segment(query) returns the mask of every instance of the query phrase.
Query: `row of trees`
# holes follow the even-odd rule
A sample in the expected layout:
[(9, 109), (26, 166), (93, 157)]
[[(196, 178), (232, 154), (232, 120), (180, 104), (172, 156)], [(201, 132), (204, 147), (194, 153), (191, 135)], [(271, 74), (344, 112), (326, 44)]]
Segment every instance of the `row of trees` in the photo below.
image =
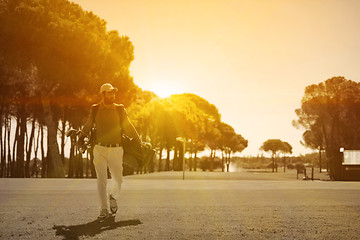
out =
[[(217, 108), (202, 98), (193, 94), (175, 95), (165, 99), (159, 99), (152, 92), (143, 91), (135, 85), (129, 71), (130, 64), (134, 58), (134, 48), (128, 37), (119, 35), (118, 31), (107, 31), (106, 22), (91, 12), (83, 11), (80, 6), (65, 0), (0, 0), (0, 133), (1, 177), (28, 177), (32, 174), (39, 174), (43, 177), (64, 177), (66, 172), (71, 176), (75, 176), (74, 161), (77, 161), (76, 149), (72, 143), (69, 163), (65, 158), (65, 131), (70, 128), (80, 129), (87, 117), (91, 104), (99, 101), (98, 88), (105, 82), (109, 82), (118, 87), (120, 93), (117, 100), (127, 107), (131, 118), (144, 140), (149, 141), (157, 148), (160, 162), (151, 164), (149, 171), (176, 170), (182, 167), (179, 158), (183, 151), (176, 140), (180, 136), (187, 141), (187, 151), (191, 153), (195, 162), (191, 167), (196, 169), (196, 154), (207, 146), (211, 149), (212, 159), (217, 150), (221, 150), (224, 163), (229, 166), (231, 153), (242, 151), (247, 145), (247, 141), (230, 126), (222, 122)], [(39, 151), (41, 156), (41, 169), (37, 160), (31, 164), (31, 156), (38, 157)], [(164, 165), (162, 160), (163, 151), (167, 153)], [(170, 151), (174, 151), (174, 161), (170, 160)]]
[[(82, 124), (91, 102), (96, 101), (96, 93), (104, 80), (117, 84), (122, 92), (121, 99), (125, 104), (131, 101), (140, 90), (135, 85), (129, 73), (129, 66), (134, 57), (133, 52), (133, 46), (128, 37), (122, 37), (115, 31), (107, 31), (106, 22), (90, 12), (83, 11), (80, 6), (64, 0), (16, 0), (8, 1), (2, 0), (0, 6), (0, 92), (1, 176), (24, 177), (29, 177), (29, 166), (31, 153), (36, 151), (40, 145), (42, 158), (42, 175), (52, 177), (64, 177), (64, 147), (65, 139), (64, 134), (67, 125), (77, 128)], [(40, 131), (40, 144), (38, 139), (34, 146), (34, 137), (36, 131)], [(28, 123), (31, 123), (30, 136), (27, 135)], [(61, 132), (61, 143), (59, 152), (58, 137)], [(16, 136), (10, 136), (13, 128)], [(42, 138), (46, 131), (46, 139)], [(13, 120), (17, 123), (12, 127)], [(42, 149), (46, 145), (48, 149)]]
[(274, 172), (276, 168), (276, 172), (278, 172), (278, 168), (277, 159), (278, 159), (280, 154), (282, 153), (284, 156), (284, 165), (283, 163), (284, 169), (284, 173), (285, 171), (285, 155), (287, 154), (291, 154), (292, 152), (292, 146), (287, 142), (282, 141), (279, 139), (270, 139), (266, 141), (265, 141), (260, 148), (260, 150), (271, 153), (272, 165), (271, 163), (272, 168), (272, 172)]
[[(194, 94), (187, 94), (173, 95), (165, 99), (155, 98), (148, 103), (132, 105), (129, 109), (129, 115), (137, 128), (144, 141), (149, 141), (152, 145), (157, 147), (159, 159), (158, 171), (167, 170), (182, 170), (182, 164), (181, 157), (183, 154), (181, 148), (181, 143), (177, 140), (180, 136), (186, 143), (186, 147), (185, 151), (191, 155), (191, 159), (190, 169), (196, 170), (197, 166), (197, 154), (202, 151), (207, 147), (211, 150), (210, 157), (211, 162), (209, 170), (213, 170), (215, 154), (217, 150), (221, 151), (222, 167), (223, 172), (226, 165), (228, 171), (229, 169), (231, 154), (244, 150), (247, 146), (248, 142), (229, 125), (221, 121), (221, 117), (217, 108), (206, 100)], [(164, 167), (162, 161), (163, 151), (167, 152)], [(174, 158), (171, 165), (170, 154), (172, 150)], [(153, 167), (149, 171), (154, 171)]]
[[(319, 152), (315, 152), (302, 155), (297, 156), (282, 154), (277, 156), (277, 161), (282, 160), (279, 166), (284, 166), (284, 172), (286, 168), (287, 169), (302, 169), (308, 167), (314, 167), (319, 168)], [(262, 169), (260, 170), (272, 168), (272, 158), (262, 155), (264, 154), (260, 154), (256, 156), (238, 157), (237, 156), (232, 158), (232, 167), (236, 168), (249, 169)], [(324, 159), (325, 164), (327, 159)]]
[[(197, 153), (208, 147), (211, 151), (210, 159), (214, 159), (216, 152), (221, 151), (222, 166), (229, 168), (231, 153), (240, 152), (247, 147), (247, 141), (230, 126), (222, 121), (217, 108), (202, 98), (193, 94), (174, 95), (168, 98), (160, 99), (150, 92), (143, 91), (135, 85), (129, 71), (130, 64), (134, 58), (134, 48), (128, 37), (119, 35), (118, 31), (107, 31), (106, 22), (91, 12), (83, 11), (80, 6), (65, 0), (0, 0), (0, 152), (0, 176), (17, 177), (29, 177), (32, 172), (36, 173), (38, 168), (30, 165), (31, 157), (41, 155), (41, 175), (49, 177), (65, 177), (65, 131), (71, 127), (79, 129), (87, 117), (89, 106), (93, 103), (99, 101), (98, 90), (102, 83), (109, 82), (118, 87), (120, 94), (118, 100), (128, 108), (131, 118), (144, 140), (152, 143), (158, 149), (159, 163), (150, 165), (150, 171), (175, 170), (182, 168), (180, 158), (184, 150), (188, 151), (194, 160), (189, 166), (196, 169)], [(308, 86), (303, 97), (301, 107), (295, 111), (298, 117), (293, 123), (295, 127), (304, 128), (303, 141), (304, 145), (320, 151), (325, 150), (329, 165), (331, 176), (335, 179), (342, 179), (342, 157), (339, 151), (340, 147), (347, 149), (359, 149), (360, 117), (360, 84), (342, 77), (333, 77), (321, 83)], [(272, 152), (273, 162), (278, 152), (291, 153), (291, 146), (273, 139), (272, 143), (279, 142), (276, 148), (267, 147), (265, 142), (261, 149)], [(181, 150), (177, 137), (182, 137), (187, 143), (188, 149)], [(161, 159), (165, 150), (167, 158)], [(172, 154), (174, 159), (169, 159)]]
[(301, 108), (297, 109), (296, 112), (298, 119), (293, 122), (294, 126), (305, 129), (303, 136), (303, 144), (311, 148), (319, 150), (320, 157), (322, 150), (325, 150), (326, 156), (329, 162), (330, 175), (334, 179), (343, 179), (342, 166), (342, 156), (340, 152), (340, 147), (353, 150), (360, 149), (360, 83), (349, 80), (340, 76), (338, 77), (333, 77), (323, 82), (306, 87), (302, 102)]

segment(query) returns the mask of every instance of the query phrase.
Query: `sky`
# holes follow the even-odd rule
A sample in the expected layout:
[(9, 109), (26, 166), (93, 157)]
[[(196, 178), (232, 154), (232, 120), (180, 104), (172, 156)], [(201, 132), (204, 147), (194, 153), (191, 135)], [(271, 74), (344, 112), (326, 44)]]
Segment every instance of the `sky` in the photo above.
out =
[(354, 0), (179, 0), (102, 0), (75, 0), (84, 10), (91, 11), (106, 21), (108, 30), (117, 30), (119, 34), (128, 36), (134, 45), (135, 60), (131, 64), (130, 71), (135, 83), (144, 90), (153, 91), (161, 97), (166, 97), (172, 94), (193, 93), (203, 97), (218, 108), (224, 122), (229, 124), (240, 134), (249, 141), (248, 146), (239, 156), (255, 156), (262, 153), (259, 149), (264, 141), (271, 139), (280, 139), (292, 144), (294, 156), (313, 152), (300, 144), (304, 129), (297, 129), (292, 126), (292, 121), (296, 119), (295, 109), (300, 108), (303, 94), (306, 86), (319, 83), (335, 76), (344, 76), (347, 80), (360, 81), (360, 1)]

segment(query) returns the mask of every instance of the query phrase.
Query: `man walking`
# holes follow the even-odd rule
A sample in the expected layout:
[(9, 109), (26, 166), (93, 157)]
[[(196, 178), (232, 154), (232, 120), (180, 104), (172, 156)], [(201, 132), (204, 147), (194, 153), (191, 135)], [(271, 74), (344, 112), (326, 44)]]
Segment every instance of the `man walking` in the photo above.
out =
[[(96, 129), (94, 142), (95, 144), (93, 151), (94, 157), (94, 164), (97, 176), (97, 186), (101, 207), (99, 218), (98, 216), (99, 221), (103, 221), (109, 216), (108, 205), (108, 198), (110, 205), (110, 210), (112, 214), (116, 213), (118, 208), (117, 203), (121, 187), (123, 171), (123, 151), (121, 139), (122, 130), (130, 137), (140, 142), (139, 136), (136, 130), (128, 118), (127, 113), (123, 105), (115, 104), (115, 93), (119, 90), (108, 83), (101, 85), (100, 92), (102, 96), (102, 100), (99, 104), (95, 104), (91, 107), (89, 117), (83, 128), (79, 138), (78, 144), (83, 147), (84, 143), (84, 139), (90, 132), (93, 127)], [(107, 189), (107, 168), (109, 168), (112, 178), (112, 183), (108, 196)]]

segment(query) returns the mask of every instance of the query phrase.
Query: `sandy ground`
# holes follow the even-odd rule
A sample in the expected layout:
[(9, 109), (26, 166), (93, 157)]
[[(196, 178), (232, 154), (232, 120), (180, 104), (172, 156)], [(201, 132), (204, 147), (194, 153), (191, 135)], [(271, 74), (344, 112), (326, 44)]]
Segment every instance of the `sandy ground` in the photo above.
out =
[(360, 182), (331, 182), (324, 173), (317, 176), (325, 180), (310, 181), (296, 180), (296, 172), (280, 173), (243, 172), (237, 173), (210, 173), (206, 172), (186, 173), (184, 182), (181, 172), (159, 173), (125, 177), (117, 215), (100, 224), (95, 221), (99, 211), (95, 179), (0, 179), (0, 239), (360, 239)]

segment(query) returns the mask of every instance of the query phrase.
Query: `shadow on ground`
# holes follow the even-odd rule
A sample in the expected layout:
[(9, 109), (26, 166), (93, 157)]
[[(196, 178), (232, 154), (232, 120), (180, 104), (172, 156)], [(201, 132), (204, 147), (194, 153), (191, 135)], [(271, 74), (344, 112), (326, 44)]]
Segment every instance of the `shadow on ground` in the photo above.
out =
[(79, 239), (80, 236), (92, 237), (104, 231), (112, 230), (120, 227), (133, 226), (138, 225), (143, 223), (139, 220), (128, 220), (115, 222), (115, 218), (116, 217), (112, 216), (105, 221), (101, 223), (98, 222), (98, 220), (93, 221), (85, 224), (66, 226), (62, 225), (58, 226), (54, 225), (53, 229), (57, 230), (56, 231), (56, 236), (64, 236), (63, 240), (74, 239)]

